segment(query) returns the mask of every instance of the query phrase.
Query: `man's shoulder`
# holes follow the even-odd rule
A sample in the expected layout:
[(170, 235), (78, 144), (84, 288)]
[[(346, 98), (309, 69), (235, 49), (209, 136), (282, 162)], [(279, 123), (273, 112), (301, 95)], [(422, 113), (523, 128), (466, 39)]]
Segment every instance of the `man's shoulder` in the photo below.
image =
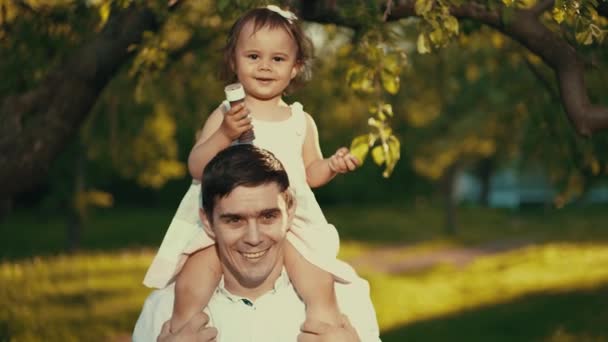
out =
[(343, 269), (343, 274), (350, 274), (348, 281), (350, 282), (344, 283), (336, 282), (336, 291), (344, 292), (348, 293), (369, 294), (369, 285), (368, 281), (360, 277), (356, 272), (352, 266), (345, 262), (340, 260), (336, 260)]
[(151, 292), (144, 303), (144, 310), (147, 306), (154, 310), (160, 307), (164, 307), (169, 306), (172, 311), (174, 296), (174, 282), (164, 288), (155, 290)]
[(133, 333), (133, 341), (155, 341), (159, 333), (163, 323), (171, 317), (173, 308), (174, 292), (174, 285), (172, 284), (164, 288), (152, 291), (145, 301), (143, 307), (143, 308), (137, 321)]
[(342, 313), (346, 315), (357, 332), (362, 342), (376, 342), (380, 341), (379, 336), (379, 329), (375, 312), (370, 295), (370, 287), (368, 281), (357, 275), (350, 265), (344, 263), (346, 267), (350, 268), (353, 272), (353, 276), (349, 278), (350, 283), (340, 283), (336, 282), (336, 296)]

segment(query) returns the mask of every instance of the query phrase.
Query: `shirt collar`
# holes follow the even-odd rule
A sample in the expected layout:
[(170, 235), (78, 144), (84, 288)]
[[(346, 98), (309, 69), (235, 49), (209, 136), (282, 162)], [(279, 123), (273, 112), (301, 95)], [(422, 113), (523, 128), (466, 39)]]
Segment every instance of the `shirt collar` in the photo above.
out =
[[(284, 267), (275, 282), (273, 289), (265, 294), (273, 294), (280, 290), (289, 286), (290, 282), (288, 275)], [(232, 301), (240, 301), (248, 298), (235, 295), (225, 288), (224, 276), (222, 276), (216, 290), (216, 293), (220, 294)]]

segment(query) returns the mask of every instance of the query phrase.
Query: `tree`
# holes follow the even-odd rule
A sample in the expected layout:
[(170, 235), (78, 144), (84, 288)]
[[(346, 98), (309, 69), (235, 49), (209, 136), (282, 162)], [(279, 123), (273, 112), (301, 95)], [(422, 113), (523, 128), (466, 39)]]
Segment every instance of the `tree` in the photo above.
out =
[[(108, 20), (103, 29), (88, 39), (82, 39), (81, 45), (74, 48), (62, 62), (56, 62), (44, 72), (44, 79), (17, 93), (4, 93), (0, 103), (0, 181), (4, 198), (29, 188), (40, 181), (46, 174), (50, 165), (75, 134), (107, 84), (134, 52), (129, 51), (130, 46), (139, 42), (145, 30), (158, 30), (157, 16), (148, 7), (132, 5), (115, 12)], [(15, 38), (11, 33), (41, 17), (52, 21), (57, 20), (57, 26), (65, 22), (69, 13), (89, 12), (83, 5), (75, 5), (71, 8), (39, 7), (32, 7), (25, 1), (12, 1), (1, 5), (3, 16), (3, 55), (8, 53), (7, 49), (16, 48), (19, 32), (15, 33)], [(7, 19), (7, 11), (12, 8), (13, 21)]]
[[(23, 20), (27, 23), (41, 18), (60, 23), (59, 31), (71, 26), (81, 18), (95, 18), (90, 12), (99, 13), (97, 24), (82, 27), (84, 31), (63, 57), (61, 63), (56, 62), (58, 54), (52, 54), (53, 61), (25, 87), (0, 94), (0, 183), (5, 199), (32, 186), (43, 179), (51, 163), (76, 133), (105, 87), (120, 68), (125, 66), (137, 52), (141, 57), (145, 50), (145, 44), (135, 51), (131, 46), (141, 42), (145, 31), (156, 32), (175, 14), (170, 10), (181, 1), (170, 1), (171, 7), (162, 1), (144, 3), (126, 0), (87, 2), (56, 1), (42, 7), (26, 0), (6, 0), (0, 3), (0, 40), (4, 54), (15, 46), (21, 32)], [(586, 60), (576, 42), (591, 44), (604, 38), (608, 11), (606, 1), (588, 0), (527, 1), (495, 0), (478, 1), (446, 0), (366, 1), (360, 2), (303, 0), (283, 2), (293, 6), (304, 20), (341, 25), (353, 28), (358, 38), (381, 23), (412, 17), (421, 17), (418, 50), (424, 52), (443, 45), (459, 31), (460, 21), (472, 21), (491, 27), (516, 40), (543, 60), (555, 73), (566, 114), (578, 133), (587, 136), (608, 127), (608, 108), (592, 104), (587, 93), (584, 76)], [(216, 5), (226, 13), (251, 6), (260, 2), (240, 0), (228, 7), (230, 1), (219, 1)], [(186, 2), (185, 6), (200, 6), (195, 2)], [(185, 44), (183, 51), (193, 47)]]

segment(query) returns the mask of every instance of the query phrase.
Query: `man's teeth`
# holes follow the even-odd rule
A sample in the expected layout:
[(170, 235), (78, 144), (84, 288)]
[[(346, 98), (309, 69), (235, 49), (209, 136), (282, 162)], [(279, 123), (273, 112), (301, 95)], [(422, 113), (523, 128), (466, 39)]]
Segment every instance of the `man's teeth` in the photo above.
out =
[(262, 251), (254, 253), (247, 253), (243, 252), (242, 254), (247, 258), (252, 258), (250, 259), (258, 258), (262, 256), (266, 253), (266, 249), (265, 251)]

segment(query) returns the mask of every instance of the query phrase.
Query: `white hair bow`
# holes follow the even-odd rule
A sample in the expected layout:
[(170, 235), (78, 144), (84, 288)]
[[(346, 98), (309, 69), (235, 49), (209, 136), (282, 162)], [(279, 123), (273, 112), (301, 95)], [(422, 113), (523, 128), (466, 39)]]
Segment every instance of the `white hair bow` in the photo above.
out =
[(266, 8), (267, 9), (276, 13), (280, 15), (290, 22), (291, 23), (299, 18), (292, 12), (287, 10), (284, 10), (279, 7), (275, 5), (267, 5)]

